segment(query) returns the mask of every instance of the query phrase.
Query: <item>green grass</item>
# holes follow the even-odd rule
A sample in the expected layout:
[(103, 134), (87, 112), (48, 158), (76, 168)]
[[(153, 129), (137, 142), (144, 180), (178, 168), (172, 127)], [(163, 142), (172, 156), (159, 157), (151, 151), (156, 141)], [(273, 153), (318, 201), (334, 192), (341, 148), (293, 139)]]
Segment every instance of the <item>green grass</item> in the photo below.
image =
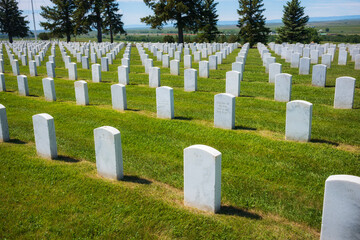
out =
[[(285, 118), (285, 104), (273, 101), (274, 85), (268, 83), (268, 78), (256, 49), (251, 49), (246, 63), (244, 80), (241, 84), (241, 96), (236, 99), (236, 129), (231, 131), (213, 128), (213, 95), (225, 91), (225, 73), (230, 70), (238, 49), (216, 71), (210, 70), (210, 79), (198, 78), (198, 92), (188, 93), (183, 91), (183, 62), (180, 76), (171, 76), (168, 69), (161, 69), (161, 85), (174, 87), (175, 111), (175, 120), (156, 119), (155, 89), (148, 88), (148, 76), (144, 71), (137, 50), (133, 46), (131, 56), (130, 84), (126, 87), (129, 110), (122, 113), (111, 109), (110, 86), (117, 82), (117, 67), (120, 61), (123, 49), (108, 72), (102, 74), (103, 83), (91, 83), (91, 70), (82, 70), (78, 63), (78, 80), (88, 80), (90, 106), (77, 106), (75, 102), (74, 81), (70, 81), (57, 48), (55, 85), (57, 96), (57, 102), (44, 101), (41, 79), (46, 76), (45, 62), (38, 69), (39, 77), (28, 77), (31, 97), (18, 97), (16, 80), (6, 59), (5, 63), (7, 92), (0, 92), (0, 103), (6, 106), (12, 142), (0, 144), (1, 194), (2, 203), (0, 209), (2, 215), (0, 237), (5, 238), (153, 238), (300, 239), (319, 238), (324, 184), (327, 177), (333, 174), (343, 174), (360, 175), (359, 160), (360, 98), (359, 81), (356, 85), (354, 109), (348, 110), (333, 109), (334, 85), (336, 77), (347, 75), (360, 79), (353, 63), (343, 66), (334, 65), (329, 69), (327, 88), (311, 87), (311, 75), (300, 76), (277, 56), (277, 62), (283, 63), (283, 71), (293, 75), (293, 99), (307, 100), (314, 104), (312, 132), (312, 143), (298, 143), (284, 140)], [(183, 149), (194, 144), (206, 144), (222, 152), (222, 212), (212, 216), (183, 206)], [(125, 181), (114, 182), (96, 176), (93, 129), (106, 125), (113, 126), (121, 131), (124, 161)], [(54, 161), (44, 160), (36, 156), (31, 116), (43, 112), (53, 115), (55, 122), (59, 159)], [(28, 74), (28, 67), (20, 67), (21, 74)], [(154, 59), (154, 66), (161, 66), (161, 62)]]

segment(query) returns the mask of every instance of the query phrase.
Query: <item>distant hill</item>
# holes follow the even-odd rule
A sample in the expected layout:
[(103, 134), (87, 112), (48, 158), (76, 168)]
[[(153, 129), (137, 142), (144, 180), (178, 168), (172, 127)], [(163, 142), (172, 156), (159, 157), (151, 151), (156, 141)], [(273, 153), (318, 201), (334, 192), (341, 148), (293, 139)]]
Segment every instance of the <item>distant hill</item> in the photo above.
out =
[[(348, 16), (339, 16), (319, 17), (314, 17), (310, 18), (309, 22), (328, 22), (333, 21), (352, 20), (360, 20), (360, 15), (350, 15)], [(129, 30), (132, 29), (146, 29), (150, 28), (150, 27), (143, 24), (139, 24), (137, 25), (125, 25), (125, 29)], [(218, 21), (218, 25), (221, 26), (234, 26), (238, 24), (237, 20), (233, 21)], [(283, 21), (280, 19), (275, 19), (271, 20), (267, 20), (266, 23), (269, 24), (273, 24), (280, 23)], [(173, 27), (171, 26), (173, 25), (169, 24), (168, 25), (163, 28)]]
[[(360, 20), (360, 15), (351, 15), (347, 16), (339, 16), (321, 17), (314, 17), (309, 19), (309, 23), (314, 22), (326, 22), (333, 21), (352, 20)], [(235, 25), (239, 22), (235, 21), (218, 21), (218, 25), (221, 26), (231, 25)], [(271, 20), (267, 20), (266, 22), (267, 24), (278, 23), (282, 23), (282, 20), (280, 19), (275, 19)]]

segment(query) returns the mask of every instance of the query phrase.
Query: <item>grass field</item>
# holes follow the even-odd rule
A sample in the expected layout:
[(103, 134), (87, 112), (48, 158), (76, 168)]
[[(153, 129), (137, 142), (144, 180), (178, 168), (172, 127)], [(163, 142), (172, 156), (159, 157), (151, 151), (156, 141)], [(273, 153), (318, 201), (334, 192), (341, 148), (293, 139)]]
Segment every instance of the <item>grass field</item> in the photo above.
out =
[[(24, 238), (70, 238), (171, 239), (175, 238), (192, 239), (318, 239), (320, 230), (324, 184), (327, 177), (334, 174), (348, 174), (360, 176), (360, 71), (355, 71), (353, 61), (346, 66), (337, 66), (337, 54), (332, 67), (328, 71), (326, 88), (311, 87), (311, 75), (301, 76), (278, 56), (276, 61), (283, 64), (283, 72), (293, 74), (292, 100), (301, 99), (313, 103), (312, 141), (308, 143), (284, 141), (286, 103), (274, 102), (273, 97), (274, 85), (269, 83), (257, 49), (250, 49), (245, 68), (244, 79), (241, 83), (241, 96), (236, 99), (236, 127), (233, 131), (213, 128), (213, 103), (214, 95), (225, 91), (225, 76), (240, 49), (235, 50), (217, 70), (210, 70), (210, 79), (198, 78), (198, 92), (183, 92), (183, 62), (180, 76), (171, 76), (167, 68), (161, 68), (161, 85), (174, 87), (175, 111), (175, 120), (156, 119), (155, 89), (148, 88), (148, 78), (141, 63), (137, 48), (132, 46), (130, 84), (126, 88), (129, 111), (119, 112), (112, 109), (110, 87), (117, 82), (117, 67), (121, 63), (122, 50), (108, 72), (102, 74), (103, 83), (91, 83), (91, 70), (83, 70), (78, 62), (78, 79), (88, 81), (90, 106), (77, 106), (75, 102), (74, 81), (70, 81), (57, 46), (55, 87), (57, 96), (57, 102), (45, 102), (41, 79), (47, 76), (45, 65), (51, 50), (38, 70), (39, 77), (28, 77), (31, 97), (18, 96), (16, 77), (12, 75), (7, 55), (4, 48), (7, 92), (0, 92), (0, 103), (6, 107), (10, 131), (11, 141), (7, 143), (0, 143), (0, 189), (1, 203), (0, 237), (5, 239)], [(222, 152), (222, 207), (219, 214), (208, 214), (183, 206), (183, 149), (194, 144), (208, 145)], [(106, 180), (96, 175), (93, 129), (106, 125), (114, 127), (121, 131), (125, 179), (118, 182)], [(59, 158), (52, 161), (37, 157), (35, 148), (31, 116), (40, 113), (47, 113), (54, 117), (58, 148)], [(351, 76), (357, 79), (355, 94), (354, 110), (333, 109), (335, 79), (341, 76)], [(19, 66), (21, 74), (29, 75), (28, 67)], [(162, 64), (154, 58), (154, 67)], [(198, 64), (193, 63), (193, 68), (198, 69)]]

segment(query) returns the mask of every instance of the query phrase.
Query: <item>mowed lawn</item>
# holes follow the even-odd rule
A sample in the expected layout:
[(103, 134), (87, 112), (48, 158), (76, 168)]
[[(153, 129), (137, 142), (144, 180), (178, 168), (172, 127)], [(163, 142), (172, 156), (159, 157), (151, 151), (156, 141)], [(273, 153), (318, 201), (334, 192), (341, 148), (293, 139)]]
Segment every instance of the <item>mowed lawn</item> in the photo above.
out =
[[(241, 86), (241, 96), (236, 99), (236, 127), (233, 131), (213, 128), (214, 95), (225, 91), (225, 75), (240, 50), (236, 50), (215, 70), (210, 70), (210, 79), (198, 78), (198, 92), (184, 92), (183, 61), (180, 76), (174, 76), (148, 51), (150, 57), (154, 58), (154, 66), (161, 66), (161, 85), (174, 87), (175, 111), (175, 120), (156, 119), (155, 88), (148, 88), (148, 76), (141, 65), (139, 54), (134, 44), (131, 51), (130, 85), (126, 86), (126, 91), (129, 110), (121, 113), (112, 109), (110, 87), (117, 82), (117, 67), (121, 64), (122, 50), (108, 72), (102, 72), (103, 83), (91, 83), (91, 70), (83, 70), (78, 62), (78, 79), (88, 81), (90, 106), (77, 106), (75, 100), (74, 81), (68, 80), (68, 72), (64, 67), (58, 45), (56, 55), (56, 72), (55, 85), (57, 102), (45, 102), (42, 86), (42, 78), (46, 77), (46, 62), (50, 53), (50, 48), (35, 77), (28, 77), (30, 96), (24, 97), (18, 95), (16, 77), (12, 75), (9, 59), (4, 46), (6, 92), (0, 92), (0, 103), (6, 107), (11, 139), (9, 143), (0, 143), (0, 224), (0, 237), (8, 239), (21, 238), (67, 238), (171, 239), (175, 238), (192, 239), (318, 239), (320, 231), (324, 185), (326, 178), (334, 174), (348, 174), (360, 176), (360, 71), (354, 70), (354, 63), (350, 62), (345, 66), (337, 66), (337, 55), (327, 74), (327, 88), (311, 87), (311, 75), (298, 75), (298, 69), (293, 69), (276, 55), (276, 61), (283, 64), (283, 72), (293, 74), (292, 100), (305, 100), (313, 103), (312, 142), (301, 143), (284, 140), (286, 104), (273, 101), (274, 85), (270, 84), (257, 49), (250, 49)], [(183, 206), (183, 149), (194, 144), (205, 144), (222, 152), (222, 208), (218, 214), (209, 214)], [(102, 126), (112, 126), (121, 131), (125, 179), (117, 182), (104, 179), (96, 174), (94, 141), (93, 130)], [(46, 160), (36, 156), (31, 116), (39, 113), (47, 113), (54, 117), (59, 157), (55, 160)], [(333, 109), (336, 77), (349, 76), (357, 78), (353, 110)], [(28, 67), (20, 66), (21, 74), (29, 75)], [(198, 69), (198, 64), (193, 62), (193, 68)]]

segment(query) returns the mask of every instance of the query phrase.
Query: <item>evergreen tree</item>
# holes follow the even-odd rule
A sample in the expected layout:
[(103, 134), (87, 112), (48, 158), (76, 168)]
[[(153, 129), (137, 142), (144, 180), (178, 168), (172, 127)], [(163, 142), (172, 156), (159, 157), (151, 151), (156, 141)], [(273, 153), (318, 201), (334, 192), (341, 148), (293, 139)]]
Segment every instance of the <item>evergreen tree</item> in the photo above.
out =
[(126, 32), (123, 27), (124, 24), (121, 20), (122, 14), (118, 13), (119, 9), (118, 4), (115, 0), (106, 0), (104, 1), (104, 5), (103, 14), (104, 14), (103, 27), (105, 33), (110, 33), (111, 44), (112, 42), (113, 44), (113, 35), (118, 33), (123, 34), (127, 33)]
[(6, 34), (8, 34), (9, 42), (12, 43), (13, 41), (13, 37), (25, 37), (29, 35), (29, 28), (27, 25), (29, 22), (25, 20), (25, 16), (22, 16), (22, 11), (18, 9), (18, 4), (19, 3), (14, 0), (0, 0), (0, 32)]
[(287, 2), (284, 6), (283, 15), (282, 19), (284, 26), (277, 29), (278, 35), (278, 42), (288, 42), (292, 43), (299, 42), (306, 42), (308, 38), (309, 31), (306, 29), (306, 25), (310, 17), (304, 15), (304, 8), (306, 7), (301, 7), (300, 4), (301, 2), (298, 0), (292, 0)]
[(249, 42), (250, 46), (252, 46), (258, 42), (262, 42), (262, 43), (266, 44), (270, 30), (269, 28), (265, 27), (265, 18), (261, 13), (266, 10), (263, 7), (264, 5), (261, 0), (239, 0), (239, 6), (238, 13), (240, 16), (237, 26), (240, 28), (239, 36), (243, 42)]
[(184, 43), (183, 31), (192, 31), (197, 32), (201, 24), (202, 18), (201, 14), (202, 10), (202, 0), (186, 0), (182, 1), (178, 0), (144, 0), (144, 2), (147, 6), (153, 10), (154, 16), (150, 15), (141, 19), (141, 21), (149, 25), (153, 28), (161, 29), (166, 23), (171, 22), (175, 22), (175, 26), (178, 30), (178, 43)]
[(92, 27), (97, 30), (97, 39), (99, 43), (102, 42), (102, 35), (103, 21), (102, 12), (104, 8), (104, 1), (100, 0), (91, 0), (87, 1), (81, 0), (75, 0), (76, 8), (74, 15), (75, 17), (75, 33), (86, 33), (91, 30)]
[(203, 18), (202, 21), (202, 25), (200, 28), (201, 33), (199, 35), (201, 41), (207, 42), (211, 42), (215, 40), (216, 39), (216, 35), (220, 33), (218, 30), (217, 26), (218, 16), (216, 13), (217, 12), (216, 7), (218, 4), (218, 2), (214, 2), (214, 0), (204, 0), (203, 3), (203, 10), (202, 14)]
[(47, 20), (46, 22), (41, 22), (40, 25), (46, 30), (50, 30), (53, 35), (60, 37), (62, 37), (62, 35), (66, 35), (67, 42), (71, 41), (71, 37), (74, 33), (75, 25), (73, 17), (74, 11), (76, 6), (73, 0), (51, 0), (55, 7), (41, 7), (42, 12), (39, 14)]

